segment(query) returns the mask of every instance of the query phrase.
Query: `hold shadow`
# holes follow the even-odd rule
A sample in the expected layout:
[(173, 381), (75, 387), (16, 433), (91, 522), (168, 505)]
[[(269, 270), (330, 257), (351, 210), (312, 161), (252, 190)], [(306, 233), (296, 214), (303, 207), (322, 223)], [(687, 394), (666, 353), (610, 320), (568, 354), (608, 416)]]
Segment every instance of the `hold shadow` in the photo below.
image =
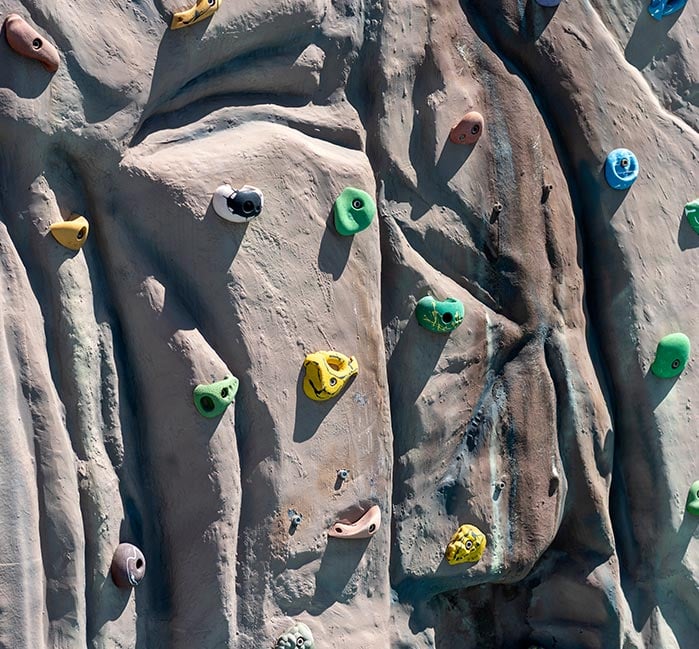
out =
[(662, 45), (668, 42), (667, 34), (677, 21), (682, 13), (682, 10), (668, 16), (659, 21), (651, 17), (647, 10), (647, 2), (642, 9), (624, 51), (626, 60), (640, 71), (649, 64)]
[(649, 368), (644, 377), (647, 392), (652, 410), (654, 410), (666, 397), (672, 389), (679, 378), (679, 375), (668, 379), (656, 377)]
[(332, 208), (326, 222), (326, 227), (320, 244), (318, 256), (318, 266), (321, 271), (331, 274), (334, 280), (339, 279), (345, 269), (349, 256), (354, 238), (353, 236), (343, 236), (336, 232), (333, 224), (334, 220), (334, 211)]
[(451, 142), (448, 137), (445, 141), (436, 164), (436, 171), (438, 176), (446, 181), (451, 180), (456, 173), (465, 163), (471, 155), (477, 144), (469, 145), (456, 144)]
[(0, 88), (7, 88), (20, 97), (27, 99), (32, 99), (41, 95), (49, 85), (55, 73), (49, 72), (39, 61), (26, 58), (13, 50), (7, 43), (4, 22), (0, 30), (0, 51), (4, 63), (0, 68)]
[(693, 230), (686, 217), (683, 209), (678, 232), (677, 240), (679, 248), (684, 251), (685, 250), (691, 249), (699, 247), (699, 234)]
[(527, 0), (527, 4), (524, 13), (525, 19), (520, 27), (520, 35), (528, 40), (535, 41), (539, 39), (550, 23), (558, 9), (558, 6), (546, 7), (540, 5), (533, 0)]

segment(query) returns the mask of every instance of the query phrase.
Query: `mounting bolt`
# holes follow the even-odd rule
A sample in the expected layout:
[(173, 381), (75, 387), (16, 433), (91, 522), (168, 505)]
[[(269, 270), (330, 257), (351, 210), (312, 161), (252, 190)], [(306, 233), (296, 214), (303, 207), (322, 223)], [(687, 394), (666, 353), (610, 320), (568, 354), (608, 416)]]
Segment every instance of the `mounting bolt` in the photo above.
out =
[(344, 469), (339, 469), (337, 473), (337, 477), (340, 481), (344, 481), (348, 479), (349, 477), (349, 471), (350, 470), (342, 468)]

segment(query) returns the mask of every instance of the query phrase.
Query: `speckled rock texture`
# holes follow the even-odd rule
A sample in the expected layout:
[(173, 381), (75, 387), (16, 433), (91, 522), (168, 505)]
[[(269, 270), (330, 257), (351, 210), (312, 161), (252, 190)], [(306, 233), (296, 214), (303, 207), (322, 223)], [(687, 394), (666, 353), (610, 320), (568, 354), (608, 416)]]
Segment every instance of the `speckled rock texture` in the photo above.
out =
[[(5, 649), (257, 649), (269, 647), (294, 624), (307, 624), (318, 649), (350, 646), (356, 649), (695, 649), (699, 630), (699, 519), (684, 511), (689, 488), (699, 477), (694, 410), (699, 371), (693, 356), (678, 377), (663, 380), (649, 371), (659, 339), (680, 331), (699, 349), (699, 238), (682, 212), (699, 188), (699, 2), (657, 22), (648, 13), (646, 0), (568, 0), (551, 9), (528, 0), (224, 0), (211, 18), (171, 31), (172, 14), (193, 5), (175, 0), (132, 1), (0, 0), (1, 16), (17, 13), (61, 54), (55, 75), (0, 40), (0, 395), (0, 648)], [(320, 348), (356, 355), (361, 371), (336, 399), (318, 403), (302, 394), (303, 359)], [(332, 204), (346, 186), (375, 195), (379, 214), (367, 229), (349, 238), (337, 235)], [(230, 223), (216, 216), (210, 198), (220, 185), (260, 187), (265, 209), (250, 223)], [(464, 322), (447, 336), (430, 333), (416, 322), (414, 306), (425, 295), (451, 296), (464, 303)], [(240, 379), (235, 401), (217, 418), (200, 417), (193, 403), (193, 388), (229, 376)], [(120, 542), (140, 547), (149, 569), (137, 589), (117, 589), (109, 567)], [(487, 548), (479, 562), (448, 565), (444, 551), (455, 530), (468, 523), (486, 534)], [(629, 190), (613, 190), (604, 179), (604, 159), (615, 148), (630, 148), (639, 160), (640, 176)], [(337, 520), (354, 521), (377, 503), (383, 523), (372, 539), (328, 539), (327, 530)], [(81, 214), (90, 222), (90, 237), (79, 251), (58, 245), (48, 227)], [(485, 127), (475, 147), (449, 142), (450, 129), (470, 110), (482, 114)], [(302, 514), (302, 524), (290, 526), (289, 510)]]

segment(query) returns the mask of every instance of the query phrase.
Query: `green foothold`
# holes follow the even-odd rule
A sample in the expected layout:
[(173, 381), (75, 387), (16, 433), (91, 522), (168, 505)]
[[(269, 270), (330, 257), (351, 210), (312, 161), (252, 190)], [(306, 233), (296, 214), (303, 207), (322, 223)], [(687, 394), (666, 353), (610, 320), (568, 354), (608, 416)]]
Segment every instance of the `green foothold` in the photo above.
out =
[(691, 514), (695, 516), (699, 516), (699, 480), (693, 483), (690, 488), (689, 491), (686, 504), (686, 511)]
[(230, 376), (221, 381), (208, 384), (197, 385), (193, 393), (195, 407), (201, 415), (207, 418), (214, 418), (220, 416), (232, 402), (236, 395), (239, 386), (239, 382), (237, 378)]
[(695, 232), (699, 235), (699, 198), (685, 204), (684, 211), (685, 215), (690, 225)]
[(336, 200), (333, 208), (335, 228), (340, 235), (351, 236), (369, 227), (376, 214), (376, 206), (371, 196), (363, 190), (347, 187)]
[(425, 296), (418, 301), (416, 308), (416, 316), (420, 325), (436, 333), (449, 333), (459, 326), (463, 320), (464, 316), (464, 307), (462, 302), (453, 298), (448, 298), (442, 301), (437, 301), (433, 296)]
[(658, 344), (654, 361), (650, 368), (653, 374), (661, 378), (672, 378), (679, 375), (684, 370), (689, 358), (691, 346), (688, 337), (681, 333), (674, 333), (666, 336), (661, 339)]

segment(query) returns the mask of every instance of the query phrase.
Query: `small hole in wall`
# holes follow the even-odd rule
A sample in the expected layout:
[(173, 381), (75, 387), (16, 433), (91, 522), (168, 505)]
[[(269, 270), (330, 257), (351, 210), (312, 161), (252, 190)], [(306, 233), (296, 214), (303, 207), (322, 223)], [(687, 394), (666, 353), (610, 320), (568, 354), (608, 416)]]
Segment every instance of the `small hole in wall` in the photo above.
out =
[(550, 479), (549, 486), (549, 491), (548, 489), (549, 496), (553, 496), (557, 491), (559, 487), (559, 480), (557, 477), (553, 477)]

